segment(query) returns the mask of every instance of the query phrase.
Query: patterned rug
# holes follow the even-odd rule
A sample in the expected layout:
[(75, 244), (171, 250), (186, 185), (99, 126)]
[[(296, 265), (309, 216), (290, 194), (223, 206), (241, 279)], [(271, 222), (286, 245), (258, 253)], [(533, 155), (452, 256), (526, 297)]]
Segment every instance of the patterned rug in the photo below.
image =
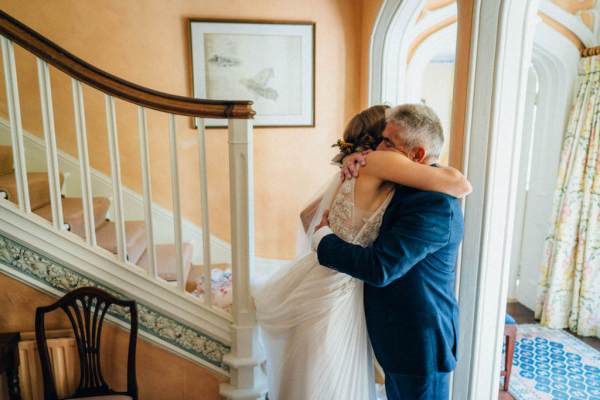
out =
[(600, 352), (599, 352), (565, 331), (547, 328), (537, 325), (518, 325), (515, 351), (509, 391), (516, 400), (600, 400)]

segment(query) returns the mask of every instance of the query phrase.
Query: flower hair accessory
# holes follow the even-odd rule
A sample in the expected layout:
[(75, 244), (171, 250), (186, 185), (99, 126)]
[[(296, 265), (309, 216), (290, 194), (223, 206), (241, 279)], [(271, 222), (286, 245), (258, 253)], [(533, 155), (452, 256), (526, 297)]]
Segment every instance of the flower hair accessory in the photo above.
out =
[(361, 152), (367, 149), (363, 146), (355, 146), (353, 143), (347, 142), (343, 139), (340, 139), (330, 147), (339, 147), (340, 151), (332, 160), (331, 159), (332, 163), (337, 165), (340, 164), (344, 157), (351, 154), (355, 152)]
[(354, 144), (347, 142), (343, 139), (339, 139), (336, 143), (331, 146), (332, 147), (339, 147), (340, 151), (346, 154), (350, 154), (352, 153), (354, 148)]

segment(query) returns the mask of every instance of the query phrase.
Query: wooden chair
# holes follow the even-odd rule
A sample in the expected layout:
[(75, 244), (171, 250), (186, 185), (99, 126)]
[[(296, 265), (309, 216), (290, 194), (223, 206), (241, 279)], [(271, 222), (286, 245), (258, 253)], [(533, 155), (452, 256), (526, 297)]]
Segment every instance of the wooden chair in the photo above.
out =
[[(120, 300), (101, 289), (90, 287), (84, 287), (73, 291), (67, 294), (52, 305), (37, 308), (35, 324), (36, 338), (43, 377), (44, 395), (44, 400), (58, 400), (56, 389), (51, 367), (44, 327), (44, 318), (45, 314), (60, 308), (65, 312), (73, 328), (78, 350), (80, 369), (80, 379), (78, 387), (70, 398), (84, 398), (98, 400), (102, 399), (113, 400), (137, 400), (138, 396), (135, 364), (138, 323), (137, 310), (135, 301)], [(109, 307), (113, 304), (128, 309), (131, 317), (131, 327), (129, 341), (127, 369), (127, 390), (123, 392), (117, 392), (111, 389), (105, 381), (102, 374), (100, 362), (100, 348), (102, 329), (104, 318)]]
[(503, 390), (508, 392), (509, 388), (510, 378), (512, 368), (515, 345), (516, 341), (516, 334), (517, 328), (516, 321), (508, 314), (506, 314), (505, 321), (504, 333), (505, 339), (505, 366), (503, 372), (502, 370), (500, 375), (504, 377)]

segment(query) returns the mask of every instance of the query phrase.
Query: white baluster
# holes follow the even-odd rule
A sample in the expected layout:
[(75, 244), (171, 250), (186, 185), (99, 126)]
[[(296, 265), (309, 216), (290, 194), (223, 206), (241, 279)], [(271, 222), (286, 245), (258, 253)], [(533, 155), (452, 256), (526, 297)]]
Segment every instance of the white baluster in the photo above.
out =
[(43, 126), (46, 147), (47, 172), (49, 181), (50, 197), (53, 224), (55, 228), (60, 230), (64, 229), (60, 181), (60, 175), (58, 163), (54, 118), (52, 101), (51, 84), (48, 64), (37, 57), (37, 64), (41, 106)]
[(264, 359), (259, 349), (255, 313), (250, 293), (250, 275), (254, 268), (254, 230), (252, 128), (252, 121), (231, 119), (229, 123), (229, 151), (231, 226), (233, 306), (232, 343), (231, 352), (223, 357), (223, 362), (231, 367), (231, 383), (221, 385), (220, 394), (229, 399), (262, 399), (266, 393), (265, 378), (260, 366)]
[(185, 292), (185, 280), (183, 262), (182, 239), (182, 224), (180, 204), (180, 198), (179, 179), (178, 168), (177, 149), (175, 116), (169, 113), (169, 136), (170, 150), (171, 172), (172, 202), (174, 221), (174, 230), (176, 254), (176, 276), (178, 289)]
[(123, 203), (121, 185), (121, 177), (118, 140), (117, 133), (116, 116), (114, 98), (106, 94), (105, 99), (105, 103), (107, 119), (109, 150), (113, 191), (112, 203), (114, 219), (116, 231), (117, 249), (117, 254), (120, 261), (124, 262), (127, 258), (126, 240), (125, 236), (124, 217)]
[(208, 202), (208, 189), (207, 178), (208, 174), (206, 156), (206, 141), (204, 120), (196, 117), (196, 124), (198, 128), (199, 152), (200, 178), (200, 197), (202, 212), (202, 227), (203, 249), (203, 265), (204, 281), (203, 288), (205, 293), (204, 298), (207, 305), (211, 307), (212, 301), (212, 285), (211, 272), (210, 235), (209, 213)]
[(28, 213), (31, 211), (28, 186), (28, 182), (23, 139), (23, 132), (20, 108), (20, 102), (17, 81), (16, 67), (12, 42), (3, 37), (0, 37), (1, 41), (2, 53), (4, 72), (6, 93), (8, 109), (15, 175), (17, 191), (18, 204), (21, 209)]
[(84, 101), (81, 83), (72, 78), (72, 92), (77, 140), (78, 154), (80, 163), (80, 172), (82, 199), (84, 216), (85, 235), (87, 243), (93, 246), (96, 246), (95, 223), (93, 205), (93, 194), (92, 190), (90, 168), (85, 117)]
[(140, 153), (142, 173), (142, 182), (144, 201), (145, 225), (147, 246), (147, 250), (149, 258), (149, 275), (155, 279), (157, 275), (156, 270), (156, 254), (154, 242), (152, 215), (152, 204), (149, 151), (146, 113), (144, 108), (140, 106), (138, 109), (138, 126), (140, 146)]

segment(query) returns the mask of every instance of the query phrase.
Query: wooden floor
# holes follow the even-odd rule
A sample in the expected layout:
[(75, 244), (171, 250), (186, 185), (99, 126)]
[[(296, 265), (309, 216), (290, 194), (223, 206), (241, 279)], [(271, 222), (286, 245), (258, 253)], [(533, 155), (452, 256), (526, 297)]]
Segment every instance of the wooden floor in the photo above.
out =
[[(513, 302), (515, 303), (508, 303), (507, 307), (507, 311), (515, 320), (519, 324), (529, 324), (538, 323), (534, 317), (534, 312), (526, 307), (519, 303)], [(582, 337), (575, 335), (576, 337), (592, 347), (600, 352), (600, 339), (596, 338), (588, 337)], [(510, 394), (506, 392), (500, 391), (499, 400), (515, 400)], [(572, 334), (571, 332), (568, 333)]]

